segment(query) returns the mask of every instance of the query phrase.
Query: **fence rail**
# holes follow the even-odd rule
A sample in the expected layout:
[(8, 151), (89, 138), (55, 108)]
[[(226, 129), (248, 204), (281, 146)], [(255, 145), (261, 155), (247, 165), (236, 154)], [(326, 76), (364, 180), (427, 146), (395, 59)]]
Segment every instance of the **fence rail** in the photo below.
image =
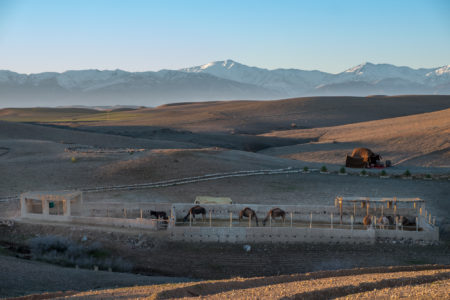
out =
[(137, 184), (127, 185), (120, 185), (100, 187), (88, 188), (82, 188), (81, 190), (84, 192), (97, 192), (117, 190), (133, 190), (149, 188), (157, 188), (178, 185), (213, 180), (217, 180), (226, 178), (237, 177), (264, 175), (289, 174), (294, 173), (299, 173), (304, 172), (300, 169), (284, 168), (282, 169), (274, 169), (252, 170), (237, 171), (233, 172), (207, 174), (199, 176), (188, 177), (155, 182)]

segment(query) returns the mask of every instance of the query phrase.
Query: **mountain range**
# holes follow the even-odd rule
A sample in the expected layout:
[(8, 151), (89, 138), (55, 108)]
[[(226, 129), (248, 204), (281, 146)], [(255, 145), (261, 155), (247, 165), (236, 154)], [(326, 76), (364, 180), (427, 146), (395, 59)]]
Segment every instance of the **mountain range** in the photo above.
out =
[(277, 69), (271, 70), (247, 66), (231, 60), (212, 62), (204, 65), (176, 70), (163, 70), (155, 72), (128, 72), (120, 70), (89, 70), (67, 71), (62, 73), (50, 72), (34, 74), (21, 74), (6, 70), (0, 70), (0, 107), (51, 106), (82, 105), (112, 105), (116, 104), (129, 105), (155, 106), (168, 103), (179, 102), (222, 100), (256, 100), (275, 99), (306, 96), (355, 96), (411, 94), (450, 94), (450, 65), (434, 68), (416, 69), (385, 64), (364, 63), (337, 74), (328, 73), (315, 70), (309, 71), (294, 69)]

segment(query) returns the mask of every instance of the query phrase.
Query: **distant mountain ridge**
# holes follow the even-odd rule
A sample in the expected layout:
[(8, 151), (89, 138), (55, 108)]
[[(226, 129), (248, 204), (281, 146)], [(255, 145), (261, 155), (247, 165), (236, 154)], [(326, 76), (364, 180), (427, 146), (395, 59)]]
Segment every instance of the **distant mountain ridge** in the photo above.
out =
[(113, 105), (118, 104), (154, 106), (174, 102), (218, 100), (260, 100), (307, 96), (365, 96), (375, 94), (395, 95), (400, 94), (450, 94), (450, 65), (435, 68), (415, 69), (387, 64), (379, 64), (365, 63), (348, 69), (338, 74), (332, 74), (315, 70), (309, 71), (294, 69), (276, 69), (272, 70), (247, 66), (231, 60), (212, 62), (204, 65), (176, 70), (163, 70), (156, 72), (130, 72), (119, 70), (91, 70), (67, 71), (62, 73), (50, 72), (26, 75), (0, 69), (0, 106), (50, 106), (73, 105)]

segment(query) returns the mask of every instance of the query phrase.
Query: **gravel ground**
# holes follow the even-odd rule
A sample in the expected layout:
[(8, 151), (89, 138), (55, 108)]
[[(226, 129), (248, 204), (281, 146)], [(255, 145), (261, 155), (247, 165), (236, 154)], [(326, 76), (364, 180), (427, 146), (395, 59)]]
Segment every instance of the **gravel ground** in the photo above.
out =
[(450, 280), (443, 280), (414, 286), (408, 285), (395, 288), (387, 288), (383, 289), (375, 290), (368, 292), (355, 294), (344, 297), (337, 299), (450, 299)]
[[(122, 298), (133, 299), (140, 298), (163, 299), (188, 299), (192, 298), (211, 299), (325, 299), (346, 296), (364, 297), (365, 293), (376, 293), (372, 296), (390, 295), (389, 291), (393, 290), (395, 294), (400, 295), (401, 291), (406, 289), (410, 291), (409, 295), (419, 295), (423, 298), (439, 298), (444, 299), (448, 292), (448, 282), (450, 278), (450, 268), (422, 270), (408, 270), (396, 272), (393, 268), (386, 267), (384, 271), (379, 268), (369, 269), (358, 269), (342, 271), (310, 273), (301, 275), (245, 279), (240, 278), (229, 280), (147, 286), (84, 292), (68, 296), (73, 299), (103, 299)], [(417, 294), (412, 294), (416, 289), (421, 291)]]
[(0, 255), (0, 297), (15, 297), (30, 294), (61, 291), (84, 291), (94, 289), (109, 288), (140, 285), (146, 285), (166, 283), (182, 282), (190, 279), (184, 278), (157, 276), (145, 276), (132, 274), (113, 272), (97, 271), (81, 269), (67, 268), (34, 261), (24, 260), (9, 256), (4, 256)]

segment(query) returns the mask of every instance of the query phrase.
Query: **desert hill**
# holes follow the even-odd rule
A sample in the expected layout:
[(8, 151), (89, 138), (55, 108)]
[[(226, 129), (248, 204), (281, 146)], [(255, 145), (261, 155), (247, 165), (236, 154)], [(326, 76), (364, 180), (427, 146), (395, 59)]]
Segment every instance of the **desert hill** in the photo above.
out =
[(313, 139), (317, 141), (313, 143), (261, 150), (261, 153), (302, 160), (331, 163), (343, 163), (346, 154), (351, 152), (353, 148), (362, 146), (370, 148), (374, 151), (383, 155), (385, 159), (390, 159), (396, 164), (449, 167), (450, 155), (450, 109), (408, 116), (338, 126), (309, 129), (303, 129), (273, 132), (265, 135), (275, 137)]
[(123, 131), (132, 126), (141, 126), (201, 132), (256, 134), (267, 133), (274, 130), (287, 130), (293, 127), (302, 128), (310, 128), (334, 126), (360, 122), (405, 116), (450, 108), (450, 96), (374, 96), (372, 97), (313, 97), (268, 101), (225, 101), (170, 104), (157, 107), (123, 111), (101, 112), (94, 110), (83, 113), (77, 108), (72, 115), (65, 110), (48, 108), (42, 112), (35, 109), (6, 109), (0, 110), (0, 120), (24, 122), (39, 122), (71, 126), (80, 128), (89, 127), (102, 127), (115, 132)]
[(172, 148), (195, 148), (199, 146), (191, 143), (181, 143), (163, 140), (160, 139), (151, 141), (144, 139), (129, 138), (129, 137), (106, 134), (73, 130), (69, 128), (57, 128), (46, 126), (42, 126), (34, 124), (16, 123), (0, 121), (0, 141), (9, 140), (28, 140), (49, 141), (67, 145), (74, 144), (78, 144), (99, 147), (113, 147), (136, 148), (142, 147), (151, 149)]
[[(226, 172), (253, 169), (289, 167), (293, 164), (288, 160), (245, 151), (230, 150), (225, 148), (209, 147), (188, 142), (169, 141), (159, 138), (137, 138), (125, 136), (75, 130), (68, 128), (57, 128), (33, 124), (16, 123), (0, 121), (0, 166), (1, 170), (0, 197), (15, 195), (28, 190), (62, 189), (142, 183), (221, 172)], [(238, 141), (230, 140), (227, 144), (230, 148), (239, 147)], [(276, 140), (279, 138), (254, 137), (258, 140)], [(208, 142), (213, 144), (218, 141), (213, 138)], [(241, 137), (241, 143), (246, 142)]]

